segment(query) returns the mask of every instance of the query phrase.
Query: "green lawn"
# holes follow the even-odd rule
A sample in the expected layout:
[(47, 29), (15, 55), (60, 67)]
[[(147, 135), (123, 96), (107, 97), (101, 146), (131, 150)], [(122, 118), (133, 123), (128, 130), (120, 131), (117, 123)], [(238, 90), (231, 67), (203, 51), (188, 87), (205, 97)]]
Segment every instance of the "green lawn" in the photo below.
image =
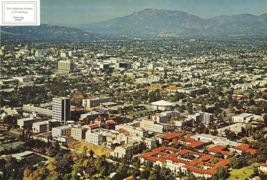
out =
[(254, 173), (254, 168), (252, 168), (256, 166), (260, 163), (255, 163), (250, 166), (245, 167), (241, 169), (232, 169), (230, 172), (230, 176), (231, 176), (230, 180), (235, 180), (239, 179), (240, 180), (244, 180), (249, 177)]
[(20, 169), (24, 169), (24, 165), (26, 164), (30, 166), (35, 165), (38, 163), (40, 163), (42, 161), (47, 161), (47, 159), (43, 157), (36, 155), (35, 155), (31, 157), (23, 160), (19, 162), (18, 163), (18, 167), (19, 165)]
[(33, 166), (34, 165), (42, 161), (47, 161), (47, 159), (43, 157), (36, 155), (34, 156), (30, 158), (29, 157), (29, 162), (32, 162)]
[(0, 145), (0, 151), (5, 149), (6, 147), (6, 149), (11, 148), (15, 148), (20, 145), (25, 143), (21, 141), (15, 141), (17, 142), (13, 142), (5, 144)]
[(130, 115), (131, 117), (135, 116), (135, 118), (138, 114), (139, 115), (150, 112), (149, 110), (144, 110), (146, 111), (142, 111), (135, 113), (134, 113)]

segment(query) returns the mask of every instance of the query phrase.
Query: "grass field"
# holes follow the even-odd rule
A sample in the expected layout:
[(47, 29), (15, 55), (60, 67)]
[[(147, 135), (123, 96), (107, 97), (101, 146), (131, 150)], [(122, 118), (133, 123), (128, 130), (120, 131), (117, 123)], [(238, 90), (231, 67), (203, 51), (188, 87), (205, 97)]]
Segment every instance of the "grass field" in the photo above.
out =
[(32, 162), (33, 166), (34, 165), (42, 161), (47, 161), (47, 159), (43, 157), (35, 155), (35, 156), (29, 158), (29, 162)]
[(245, 167), (241, 169), (232, 169), (230, 172), (230, 178), (227, 179), (229, 180), (244, 180), (249, 177), (254, 173), (254, 168), (252, 168), (258, 165), (258, 163), (255, 163), (250, 166)]
[(1, 144), (0, 147), (0, 151), (5, 149), (6, 147), (6, 149), (11, 148), (15, 148), (20, 145), (23, 144), (24, 144), (24, 142), (18, 141), (14, 142), (5, 144)]
[(142, 111), (135, 113), (134, 113), (129, 116), (134, 117), (132, 116), (136, 117), (138, 115), (139, 115), (150, 112), (149, 110), (144, 110), (146, 111)]

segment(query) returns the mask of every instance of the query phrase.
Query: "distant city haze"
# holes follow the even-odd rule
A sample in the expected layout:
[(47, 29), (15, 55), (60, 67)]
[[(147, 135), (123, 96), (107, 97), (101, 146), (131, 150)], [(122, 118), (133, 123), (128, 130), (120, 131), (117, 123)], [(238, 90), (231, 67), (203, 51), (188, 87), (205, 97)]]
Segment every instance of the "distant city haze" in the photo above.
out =
[(256, 1), (248, 0), (181, 0), (118, 0), (51, 0), (41, 0), (41, 23), (60, 25), (76, 25), (108, 20), (113, 18), (126, 16), (138, 11), (148, 8), (176, 10), (182, 11), (204, 18), (212, 18), (216, 16), (225, 15), (248, 14), (259, 15), (267, 13), (267, 0), (258, 0)]

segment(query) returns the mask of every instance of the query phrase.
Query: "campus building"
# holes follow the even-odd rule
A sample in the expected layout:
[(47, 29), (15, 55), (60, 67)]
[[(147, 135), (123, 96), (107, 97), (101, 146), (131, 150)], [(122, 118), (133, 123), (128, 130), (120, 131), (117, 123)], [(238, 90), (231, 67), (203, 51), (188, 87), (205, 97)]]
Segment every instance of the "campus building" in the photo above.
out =
[(97, 145), (98, 145), (103, 141), (103, 137), (102, 133), (95, 132), (95, 133), (90, 130), (89, 129), (86, 133), (86, 138), (85, 142), (90, 143)]
[(61, 127), (56, 127), (52, 128), (52, 137), (60, 137), (67, 136), (65, 137), (70, 136), (71, 136), (71, 127), (67, 126), (59, 126)]
[(100, 106), (100, 102), (101, 103), (109, 102), (109, 98), (97, 98), (93, 99), (83, 99), (82, 102), (82, 106), (85, 107), (91, 108), (92, 107)]
[(66, 121), (70, 120), (71, 114), (71, 109), (70, 111), (71, 103), (70, 98), (62, 97), (58, 97), (60, 98), (53, 98), (53, 113), (52, 117), (53, 119), (63, 123), (66, 124)]
[(27, 118), (19, 119), (17, 120), (17, 124), (21, 129), (23, 128), (27, 129), (25, 128), (32, 128), (33, 123), (39, 121), (41, 121), (41, 118), (39, 117), (29, 117), (31, 118)]

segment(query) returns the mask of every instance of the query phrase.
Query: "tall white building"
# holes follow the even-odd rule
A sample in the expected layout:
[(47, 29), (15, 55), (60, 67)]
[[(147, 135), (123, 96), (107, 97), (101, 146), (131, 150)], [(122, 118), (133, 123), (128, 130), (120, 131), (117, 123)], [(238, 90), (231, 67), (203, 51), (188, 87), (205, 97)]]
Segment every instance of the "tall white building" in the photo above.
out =
[(70, 98), (62, 97), (58, 97), (60, 98), (53, 98), (53, 110), (52, 118), (60, 122), (64, 122), (65, 125), (66, 123), (66, 121), (70, 120), (71, 116), (71, 109), (70, 111), (71, 103)]

